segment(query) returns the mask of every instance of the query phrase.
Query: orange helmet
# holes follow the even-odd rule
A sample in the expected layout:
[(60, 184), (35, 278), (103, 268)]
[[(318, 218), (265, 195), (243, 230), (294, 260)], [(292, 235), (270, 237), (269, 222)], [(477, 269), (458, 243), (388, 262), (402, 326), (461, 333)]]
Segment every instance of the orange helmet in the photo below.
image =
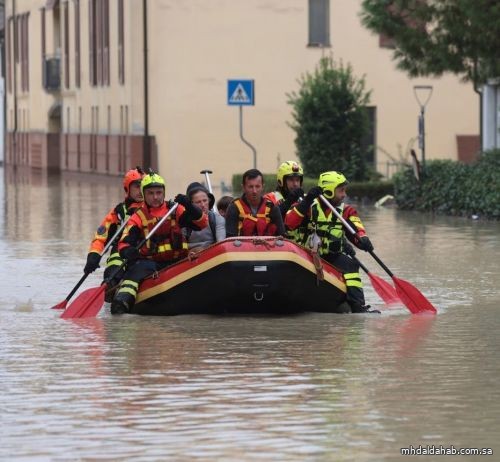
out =
[(125, 175), (123, 179), (123, 185), (126, 195), (128, 196), (130, 192), (130, 185), (137, 182), (139, 185), (144, 175), (144, 173), (140, 167), (136, 167), (136, 168), (128, 171)]

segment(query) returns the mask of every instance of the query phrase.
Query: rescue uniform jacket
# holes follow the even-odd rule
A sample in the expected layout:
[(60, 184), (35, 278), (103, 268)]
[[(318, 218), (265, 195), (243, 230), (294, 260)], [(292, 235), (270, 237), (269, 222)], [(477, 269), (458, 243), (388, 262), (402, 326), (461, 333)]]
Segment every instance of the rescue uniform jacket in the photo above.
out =
[[(142, 204), (142, 203), (133, 202), (129, 197), (125, 201), (120, 203), (114, 208), (109, 211), (98, 228), (90, 245), (89, 252), (93, 252), (101, 254), (107, 244), (121, 225), (124, 219), (132, 215)], [(116, 252), (120, 237), (119, 235), (113, 245), (110, 253)]]
[[(178, 205), (175, 211), (162, 225), (155, 233), (139, 250), (142, 257), (160, 262), (179, 259), (188, 256), (188, 246), (186, 238), (181, 229), (185, 227), (198, 231), (206, 227), (208, 223), (208, 216), (196, 207), (200, 214), (188, 212), (183, 205)], [(124, 250), (130, 247), (136, 247), (149, 233), (153, 228), (170, 210), (170, 205), (165, 202), (160, 207), (152, 208), (145, 204), (136, 211), (130, 218), (119, 243), (118, 248), (122, 257)]]
[[(342, 252), (343, 248), (343, 241), (346, 236), (345, 229), (341, 222), (336, 217), (331, 210), (319, 201), (319, 199), (315, 199), (305, 215), (299, 210), (297, 205), (290, 209), (285, 218), (285, 224), (287, 229), (294, 230), (307, 225), (307, 234), (317, 233), (321, 240), (321, 246), (318, 252), (322, 255), (329, 253), (335, 253)], [(343, 218), (350, 223), (360, 237), (366, 236), (366, 232), (364, 226), (359, 217), (356, 209), (349, 205), (343, 205), (336, 208)], [(346, 237), (358, 247), (357, 238), (348, 232)]]
[[(292, 202), (291, 198), (285, 198), (280, 191), (276, 191), (265, 194), (264, 198), (272, 201), (275, 205), (279, 207), (283, 220), (285, 220), (286, 214), (291, 207), (296, 204)], [(290, 229), (285, 226), (285, 234), (287, 238), (293, 241), (298, 244), (303, 245), (305, 244), (307, 227), (307, 222), (302, 224), (295, 229)]]

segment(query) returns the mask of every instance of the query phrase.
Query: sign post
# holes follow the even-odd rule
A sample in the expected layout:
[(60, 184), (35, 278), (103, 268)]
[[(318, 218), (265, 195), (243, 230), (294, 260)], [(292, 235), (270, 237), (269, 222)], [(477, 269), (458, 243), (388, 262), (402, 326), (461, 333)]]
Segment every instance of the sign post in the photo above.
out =
[(227, 104), (231, 106), (239, 106), (240, 137), (241, 140), (248, 146), (249, 146), (253, 153), (253, 167), (257, 169), (257, 153), (255, 147), (244, 138), (243, 133), (243, 106), (253, 106), (255, 98), (254, 85), (254, 80), (242, 79), (238, 80), (227, 80)]

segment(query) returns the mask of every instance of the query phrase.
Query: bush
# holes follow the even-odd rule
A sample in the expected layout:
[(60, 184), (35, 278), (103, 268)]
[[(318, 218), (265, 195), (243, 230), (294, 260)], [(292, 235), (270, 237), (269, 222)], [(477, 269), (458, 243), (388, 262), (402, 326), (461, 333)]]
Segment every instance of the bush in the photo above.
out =
[(288, 102), (292, 107), (293, 122), (288, 125), (295, 131), (295, 143), (298, 156), (304, 169), (311, 175), (315, 176), (330, 169), (333, 164), (350, 179), (363, 180), (368, 179), (366, 153), (363, 148), (362, 141), (370, 129), (366, 109), (369, 102), (370, 92), (365, 90), (365, 79), (356, 77), (350, 64), (337, 63), (330, 57), (322, 57), (314, 72), (304, 74), (299, 80), (299, 90), (288, 94)]
[[(372, 181), (368, 182), (353, 182), (348, 185), (348, 196), (352, 198), (366, 198), (375, 201), (388, 194), (394, 194), (394, 187), (392, 182), (388, 181)], [(264, 174), (265, 192), (275, 191), (277, 185), (276, 174)], [(233, 195), (237, 196), (241, 195), (242, 174), (235, 174), (232, 179)], [(303, 188), (306, 193), (311, 188), (317, 185), (317, 178), (309, 178), (305, 177), (303, 183)]]
[(425, 175), (419, 184), (415, 178), (411, 169), (404, 170), (393, 177), (394, 183), (395, 197), (399, 208), (422, 211), (429, 211), (451, 215), (468, 216), (475, 214), (488, 218), (500, 219), (500, 150), (492, 150), (482, 154), (476, 164), (467, 165), (449, 160), (427, 161)]

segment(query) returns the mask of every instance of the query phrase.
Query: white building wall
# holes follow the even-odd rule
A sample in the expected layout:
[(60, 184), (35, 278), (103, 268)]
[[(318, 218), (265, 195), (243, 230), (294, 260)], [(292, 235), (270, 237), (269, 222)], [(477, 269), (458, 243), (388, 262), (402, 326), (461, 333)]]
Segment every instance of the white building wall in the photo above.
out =
[(483, 87), (483, 149), (484, 150), (500, 148), (500, 85), (495, 81), (491, 81), (491, 83)]

